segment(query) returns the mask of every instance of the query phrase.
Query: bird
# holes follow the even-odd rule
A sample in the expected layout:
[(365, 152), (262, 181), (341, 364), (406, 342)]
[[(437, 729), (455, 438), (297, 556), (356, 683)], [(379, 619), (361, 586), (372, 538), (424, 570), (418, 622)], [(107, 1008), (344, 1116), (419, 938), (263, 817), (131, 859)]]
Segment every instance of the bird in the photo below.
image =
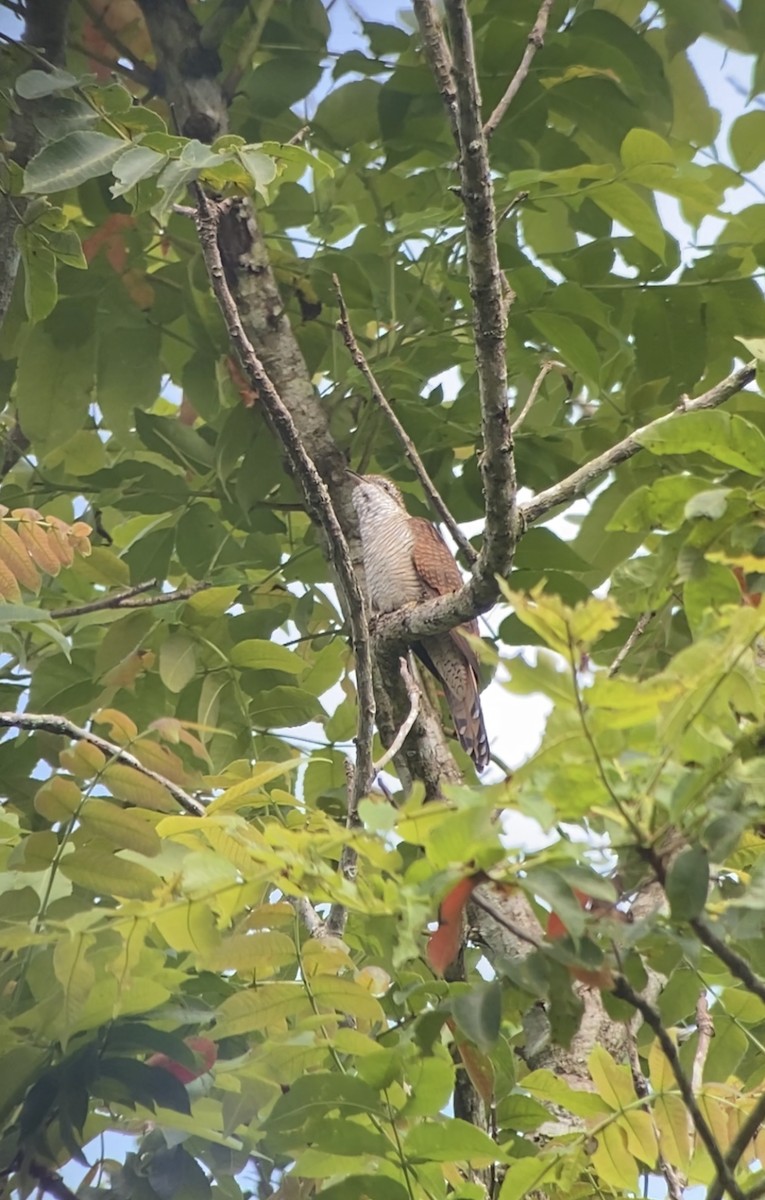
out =
[[(436, 526), (431, 521), (408, 514), (401, 491), (391, 480), (381, 475), (362, 475), (348, 471), (355, 486), (351, 497), (358, 517), (368, 598), (373, 613), (386, 613), (458, 590), (463, 582), (457, 562)], [(490, 750), (480, 702), (478, 660), (465, 634), (478, 635), (477, 621), (473, 620), (445, 633), (421, 638), (412, 648), (423, 663), (441, 684), (460, 744), (472, 760), (478, 771), (483, 771), (490, 762)]]

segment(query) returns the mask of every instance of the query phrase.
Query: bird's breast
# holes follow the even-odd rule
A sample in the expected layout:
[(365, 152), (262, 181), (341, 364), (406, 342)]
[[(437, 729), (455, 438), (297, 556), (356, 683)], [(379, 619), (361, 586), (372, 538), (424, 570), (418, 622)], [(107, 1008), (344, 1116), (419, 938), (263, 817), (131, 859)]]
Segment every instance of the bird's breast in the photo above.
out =
[(412, 555), (413, 533), (408, 515), (404, 512), (387, 512), (379, 515), (372, 510), (360, 509), (359, 518), (365, 573), (369, 598), (373, 611), (390, 612), (423, 598), (422, 585), (414, 567)]

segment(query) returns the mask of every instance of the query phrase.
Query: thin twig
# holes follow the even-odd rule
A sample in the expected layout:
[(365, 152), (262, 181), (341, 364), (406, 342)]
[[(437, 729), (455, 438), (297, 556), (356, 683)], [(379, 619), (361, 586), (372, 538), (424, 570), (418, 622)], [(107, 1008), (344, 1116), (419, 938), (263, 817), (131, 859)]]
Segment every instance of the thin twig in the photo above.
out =
[(737, 953), (729, 948), (728, 944), (717, 936), (704, 920), (696, 918), (689, 921), (692, 928), (704, 945), (714, 953), (728, 968), (733, 976), (739, 979), (750, 992), (760, 998), (765, 1004), (765, 981), (752, 970), (747, 960)]
[[(726, 1164), (731, 1171), (735, 1170), (749, 1145), (758, 1132), (765, 1119), (765, 1091), (758, 1099), (733, 1139), (725, 1155)], [(721, 1200), (724, 1193), (724, 1184), (719, 1174), (710, 1186), (707, 1196), (707, 1200)], [(747, 1193), (747, 1200), (756, 1192)]]
[(301, 484), (310, 510), (324, 532), (329, 554), (345, 595), (354, 648), (358, 702), (354, 804), (368, 791), (372, 781), (372, 745), (374, 733), (375, 707), (370, 636), (365, 601), (353, 566), (347, 541), (338, 519), (329, 493), (313, 461), (307, 452), (293, 418), (256, 353), (245, 331), (225, 274), (218, 242), (219, 206), (207, 198), (201, 186), (196, 185), (197, 211), (196, 223), (203, 255), (212, 287), (231, 340), (250, 385), (257, 391), (261, 405), (288, 455), (294, 472)]
[(212, 585), (207, 581), (201, 581), (170, 592), (163, 592), (150, 597), (140, 595), (158, 585), (156, 579), (135, 586), (123, 592), (80, 605), (51, 611), (50, 616), (55, 619), (65, 619), (103, 610), (122, 609), (150, 608), (187, 599)]
[(416, 679), (407, 662), (406, 658), (401, 657), (399, 661), (400, 665), (400, 672), (406, 688), (410, 706), (408, 714), (398, 731), (393, 741), (379, 760), (374, 763), (373, 768), (375, 776), (398, 754), (419, 713), (421, 698), (421, 691)]
[[(355, 830), (361, 825), (358, 813), (359, 798), (357, 794), (354, 766), (350, 759), (346, 759), (344, 765), (346, 780), (346, 828), (349, 833)], [(326, 923), (327, 932), (333, 936), (342, 937), (347, 921), (347, 907), (340, 902), (332, 902)], [(342, 850), (339, 865), (340, 873), (346, 881), (351, 883), (356, 880), (358, 863), (356, 849), (346, 842)]]
[(714, 1025), (709, 1011), (706, 988), (701, 988), (696, 1008), (696, 1023), (698, 1034), (696, 1049), (692, 1066), (691, 1083), (694, 1093), (699, 1094), (702, 1087), (705, 1064), (714, 1032)]
[(612, 991), (616, 997), (625, 1001), (638, 1011), (654, 1033), (673, 1073), (687, 1111), (699, 1136), (705, 1147), (720, 1179), (734, 1200), (745, 1200), (744, 1192), (739, 1188), (726, 1162), (721, 1149), (699, 1106), (691, 1084), (683, 1069), (677, 1049), (663, 1023), (659, 1012), (642, 996), (632, 986), (624, 976), (615, 977)]
[[(688, 923), (702, 943), (726, 966), (733, 976), (743, 983), (746, 989), (765, 1003), (765, 979), (754, 972), (745, 958), (730, 948), (727, 942), (719, 937), (703, 918), (690, 918)], [(651, 867), (659, 883), (666, 891), (666, 871), (661, 856), (651, 847), (643, 848), (644, 857)]]
[(477, 560), (477, 553), (453, 517), (426, 469), (413, 442), (399, 420), (377, 381), (354, 335), (345, 301), (337, 275), (333, 275), (332, 279), (338, 301), (340, 316), (337, 325), (354, 364), (367, 381), (373, 398), (380, 409), (384, 412), (434, 509), (449, 530), (470, 566)]
[(70, 41), (69, 48), (82, 55), (86, 58), (103, 66), (114, 74), (119, 75), (131, 82), (140, 86), (146, 86), (138, 78), (134, 68), (125, 65), (117, 59), (111, 60), (105, 56), (75, 41)]
[(68, 719), (57, 714), (40, 714), (9, 712), (0, 712), (0, 728), (16, 728), (32, 732), (45, 732), (92, 744), (108, 757), (126, 765), (165, 788), (181, 807), (191, 815), (199, 817), (204, 816), (204, 806), (184, 790), (164, 776), (147, 767), (131, 753), (102, 737), (76, 725)]
[(433, 0), (413, 0), (413, 7), (423, 41), (424, 54), (436, 81), (446, 110), (456, 147), (460, 150), (460, 135), (458, 123), (457, 97), (454, 85), (452, 71), (452, 59)]
[(698, 397), (684, 401), (674, 409), (635, 431), (555, 485), (538, 494), (528, 502), (519, 506), (519, 517), (525, 526), (545, 515), (551, 510), (582, 495), (593, 482), (643, 449), (641, 437), (668, 422), (681, 420), (685, 414), (717, 407), (745, 388), (756, 377), (755, 364), (751, 363), (734, 371), (730, 375)]
[(609, 678), (613, 678), (618, 672), (633, 648), (644, 632), (655, 615), (655, 610), (643, 613), (638, 619), (632, 631), (612, 663), (607, 674)]
[(528, 36), (526, 47), (520, 63), (504, 94), (483, 127), (484, 135), (488, 142), (496, 130), (528, 75), (533, 60), (538, 50), (543, 47), (549, 16), (554, 0), (542, 0), (536, 19)]
[(514, 437), (517, 433), (535, 402), (547, 375), (554, 369), (565, 370), (565, 365), (557, 360), (548, 360), (541, 368), (531, 388), (525, 403), (518, 416), (511, 425), (511, 433)]

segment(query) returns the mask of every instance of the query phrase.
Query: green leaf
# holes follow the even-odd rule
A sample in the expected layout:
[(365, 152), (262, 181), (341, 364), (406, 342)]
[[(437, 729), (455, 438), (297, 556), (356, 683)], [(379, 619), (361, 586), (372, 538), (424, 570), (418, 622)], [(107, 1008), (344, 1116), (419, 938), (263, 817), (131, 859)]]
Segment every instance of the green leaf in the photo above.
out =
[(267, 187), (276, 177), (276, 162), (261, 150), (250, 146), (245, 146), (237, 151), (237, 157), (252, 179), (257, 191), (267, 195)]
[(362, 1175), (354, 1174), (345, 1179), (321, 1188), (322, 1200), (359, 1200), (359, 1197), (366, 1197), (370, 1200), (408, 1200), (408, 1193), (403, 1183), (382, 1174), (372, 1175)]
[(180, 693), (193, 678), (196, 672), (196, 643), (183, 633), (176, 633), (165, 639), (160, 647), (159, 658), (159, 670), (162, 681), (171, 692)]
[(501, 1020), (502, 994), (500, 985), (496, 981), (472, 985), (467, 992), (460, 993), (452, 1000), (452, 1012), (457, 1023), (464, 1034), (482, 1049), (487, 1050), (494, 1046), (499, 1036)]
[(247, 639), (236, 644), (230, 652), (230, 661), (235, 667), (256, 670), (271, 670), (293, 675), (301, 674), (304, 669), (304, 661), (290, 649), (275, 642), (259, 639)]
[(271, 1132), (303, 1129), (306, 1123), (335, 1109), (347, 1116), (370, 1114), (382, 1115), (382, 1108), (377, 1093), (361, 1080), (352, 1076), (323, 1072), (315, 1072), (310, 1075), (296, 1079), (288, 1092), (277, 1100), (266, 1123), (267, 1129)]
[(141, 815), (139, 810), (126, 810), (116, 805), (97, 798), (90, 797), (81, 809), (79, 819), (83, 827), (117, 848), (130, 850), (143, 856), (150, 857), (159, 854), (162, 844), (152, 825)]
[(524, 1200), (528, 1196), (544, 1190), (544, 1183), (555, 1176), (556, 1166), (555, 1161), (546, 1161), (535, 1155), (511, 1163), (504, 1177), (500, 1191), (498, 1200)]
[(16, 94), (24, 100), (33, 100), (48, 96), (60, 91), (69, 89), (77, 85), (77, 78), (68, 72), (54, 66), (49, 70), (44, 71), (36, 69), (32, 69), (17, 77), (14, 87)]
[(58, 292), (55, 255), (33, 231), (21, 225), (16, 236), (24, 269), (24, 296), (27, 315), (32, 324), (45, 319), (57, 304)]
[(666, 893), (670, 904), (672, 919), (681, 922), (689, 921), (700, 916), (706, 904), (709, 887), (709, 862), (705, 851), (700, 846), (683, 849), (673, 863), (667, 876)]
[(737, 165), (742, 172), (753, 172), (765, 159), (765, 111), (755, 109), (739, 116), (732, 124), (729, 136), (731, 152)]
[(105, 897), (113, 896), (136, 899), (150, 899), (155, 890), (162, 886), (162, 878), (142, 866), (97, 849), (83, 848), (61, 860), (60, 870), (72, 882), (92, 892)]
[(647, 163), (674, 163), (674, 157), (671, 146), (659, 135), (648, 129), (633, 127), (628, 133), (621, 145), (620, 154), (623, 164), (626, 169)]
[(106, 174), (125, 151), (127, 143), (115, 137), (94, 131), (75, 131), (46, 146), (31, 159), (24, 172), (23, 192), (45, 194), (77, 187), (91, 179)]
[(719, 461), (752, 475), (765, 475), (765, 436), (755, 425), (740, 416), (720, 411), (699, 411), (675, 416), (651, 428), (640, 430), (635, 435), (637, 440), (656, 455), (671, 454), (684, 455), (695, 452), (702, 452)]
[(666, 236), (654, 210), (637, 192), (624, 183), (614, 182), (592, 190), (591, 198), (598, 207), (615, 221), (623, 225), (634, 234), (636, 238), (659, 258), (663, 260), (666, 252)]
[(408, 1133), (404, 1142), (404, 1152), (407, 1158), (417, 1162), (466, 1162), (474, 1166), (486, 1166), (495, 1161), (507, 1161), (491, 1138), (482, 1130), (459, 1118), (448, 1118), (436, 1123), (430, 1122), (418, 1124)]
[(82, 330), (90, 340), (73, 339), (67, 342), (62, 341), (58, 331), (64, 306), (61, 302), (45, 323), (36, 325), (25, 339), (20, 354), (17, 372), (16, 395), (20, 421), (27, 436), (42, 447), (48, 444), (56, 445), (65, 441), (82, 427), (87, 415), (93, 381), (93, 362), (95, 346), (91, 331), (86, 327)]
[(110, 187), (111, 195), (116, 198), (125, 194), (140, 181), (158, 173), (164, 164), (168, 161), (167, 156), (145, 146), (137, 145), (127, 150), (115, 163), (113, 167), (113, 173), (117, 182)]
[(214, 465), (214, 450), (197, 431), (182, 423), (179, 419), (156, 415), (136, 410), (134, 415), (136, 431), (140, 439), (147, 448), (154, 451), (175, 462), (185, 469), (205, 473)]

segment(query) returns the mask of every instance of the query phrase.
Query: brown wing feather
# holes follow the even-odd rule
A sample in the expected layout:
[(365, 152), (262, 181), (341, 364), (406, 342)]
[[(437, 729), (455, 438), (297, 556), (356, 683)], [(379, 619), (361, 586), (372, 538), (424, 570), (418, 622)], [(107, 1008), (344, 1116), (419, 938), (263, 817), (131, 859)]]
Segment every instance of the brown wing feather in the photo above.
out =
[(413, 562), (418, 575), (432, 595), (443, 595), (454, 591), (461, 587), (463, 582), (458, 566), (452, 554), (437, 528), (430, 522), (422, 518), (410, 518), (414, 529)]
[[(422, 518), (411, 518), (415, 531), (413, 553), (414, 566), (426, 590), (433, 596), (444, 595), (458, 590), (464, 582), (455, 559), (436, 526)], [(465, 632), (478, 636), (478, 621), (472, 620), (450, 631), (450, 637), (457, 644), (478, 678), (478, 663), (475, 653), (461, 633)]]

